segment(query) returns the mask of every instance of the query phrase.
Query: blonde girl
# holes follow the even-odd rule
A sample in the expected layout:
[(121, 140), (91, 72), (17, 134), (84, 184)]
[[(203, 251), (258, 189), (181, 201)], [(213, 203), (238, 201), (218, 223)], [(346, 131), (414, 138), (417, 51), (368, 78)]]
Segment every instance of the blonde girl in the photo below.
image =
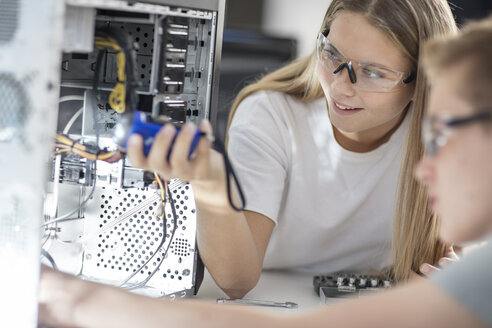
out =
[[(434, 263), (445, 255), (446, 247), (437, 240), (437, 220), (429, 214), (424, 190), (412, 178), (415, 165), (423, 153), (420, 141), (421, 121), (427, 94), (427, 83), (419, 65), (421, 46), (426, 39), (457, 32), (447, 0), (333, 0), (329, 6), (318, 35), (316, 48), (312, 54), (266, 76), (258, 82), (244, 89), (237, 98), (231, 112), (228, 135), (228, 151), (246, 195), (247, 207), (243, 213), (234, 212), (227, 202), (222, 164), (219, 154), (210, 150), (207, 141), (203, 139), (193, 160), (187, 159), (190, 137), (196, 127), (186, 124), (175, 144), (169, 161), (164, 160), (175, 130), (168, 125), (158, 137), (148, 158), (143, 158), (138, 137), (129, 152), (134, 165), (157, 170), (165, 177), (180, 177), (190, 181), (193, 187), (198, 211), (198, 243), (203, 261), (217, 284), (232, 298), (242, 297), (255, 286), (263, 269), (288, 269), (317, 273), (349, 270), (356, 271), (382, 270), (392, 265), (392, 273), (397, 280), (405, 280), (424, 263)], [(210, 132), (210, 126), (205, 122), (201, 128)]]

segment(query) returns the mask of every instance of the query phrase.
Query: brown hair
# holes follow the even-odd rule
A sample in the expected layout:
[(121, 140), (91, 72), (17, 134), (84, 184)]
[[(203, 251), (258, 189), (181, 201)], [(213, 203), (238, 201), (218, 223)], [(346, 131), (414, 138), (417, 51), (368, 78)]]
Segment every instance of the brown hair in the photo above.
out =
[(442, 71), (458, 64), (467, 63), (467, 73), (461, 77), (462, 81), (461, 83), (462, 87), (460, 91), (473, 106), (477, 110), (481, 110), (491, 106), (492, 100), (492, 16), (486, 20), (469, 23), (465, 26), (459, 36), (452, 36), (440, 38), (434, 40), (425, 45), (423, 55), (422, 62), (424, 69), (430, 80), (438, 76)]
[[(423, 153), (420, 137), (421, 122), (427, 95), (427, 82), (418, 65), (422, 42), (436, 36), (456, 32), (457, 28), (448, 4), (446, 0), (334, 0), (330, 3), (319, 32), (329, 27), (337, 15), (343, 11), (348, 11), (361, 14), (372, 24), (383, 31), (412, 63), (417, 74), (415, 88), (415, 95), (410, 126), (402, 163), (394, 224), (393, 243), (393, 271), (395, 280), (403, 280), (409, 278), (411, 270), (417, 271), (420, 264), (426, 262), (433, 263), (444, 254), (444, 248), (437, 239), (437, 223), (428, 215), (426, 195), (423, 189), (413, 178), (413, 169)], [(312, 54), (263, 77), (257, 82), (243, 89), (234, 101), (229, 118), (229, 127), (238, 106), (244, 98), (259, 90), (271, 90), (283, 92), (304, 101), (325, 97), (317, 77), (317, 61), (316, 50)]]

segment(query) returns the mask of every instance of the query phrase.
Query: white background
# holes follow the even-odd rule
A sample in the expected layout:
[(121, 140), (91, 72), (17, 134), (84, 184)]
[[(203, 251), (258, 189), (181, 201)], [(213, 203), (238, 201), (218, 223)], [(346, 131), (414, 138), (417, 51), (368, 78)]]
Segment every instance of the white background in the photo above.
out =
[(264, 4), (263, 23), (263, 31), (269, 34), (286, 37), (292, 37), (298, 40), (298, 58), (307, 55), (314, 49), (317, 35), (322, 23), (323, 18), (331, 0), (265, 0)]

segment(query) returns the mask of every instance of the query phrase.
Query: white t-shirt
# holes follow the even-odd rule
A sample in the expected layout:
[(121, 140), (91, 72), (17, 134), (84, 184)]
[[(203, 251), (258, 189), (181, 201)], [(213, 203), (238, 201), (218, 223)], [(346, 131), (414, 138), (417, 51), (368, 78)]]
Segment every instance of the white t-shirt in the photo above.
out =
[(492, 285), (489, 278), (492, 277), (492, 237), (489, 237), (488, 243), (483, 247), (466, 256), (461, 260), (446, 267), (442, 270), (431, 276), (431, 281), (436, 284), (439, 288), (452, 297), (460, 304), (465, 306), (488, 326), (492, 327)]
[(387, 143), (368, 153), (357, 153), (345, 150), (335, 140), (324, 97), (311, 102), (303, 102), (283, 93), (271, 91), (261, 91), (246, 98), (238, 108), (229, 131), (228, 153), (246, 196), (247, 209), (267, 216), (276, 224), (265, 255), (264, 269), (290, 269), (315, 273), (324, 273), (345, 270), (361, 270), (380, 269), (391, 264), (391, 235), (395, 201), (402, 154), (409, 124), (409, 114)]

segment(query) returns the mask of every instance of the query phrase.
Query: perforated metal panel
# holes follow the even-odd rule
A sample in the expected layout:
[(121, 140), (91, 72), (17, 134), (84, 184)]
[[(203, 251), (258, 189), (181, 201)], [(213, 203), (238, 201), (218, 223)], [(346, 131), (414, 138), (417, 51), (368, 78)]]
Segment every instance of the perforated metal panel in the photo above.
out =
[(51, 147), (52, 135), (56, 125), (56, 112), (59, 89), (59, 65), (61, 50), (61, 29), (63, 25), (63, 2), (58, 0), (0, 0), (0, 155), (0, 227), (0, 279), (3, 283), (0, 295), (0, 327), (37, 327), (37, 299), (39, 276), (40, 243), (43, 195), (46, 178), (46, 164)]
[(98, 188), (92, 201), (85, 211), (86, 222), (84, 234), (87, 238), (82, 274), (96, 280), (100, 280), (119, 286), (132, 274), (136, 274), (128, 283), (137, 284), (153, 275), (146, 285), (151, 295), (164, 295), (192, 288), (194, 283), (190, 268), (193, 268), (197, 256), (195, 240), (196, 226), (196, 213), (193, 195), (189, 185), (183, 185), (171, 191), (178, 220), (174, 219), (169, 201), (165, 208), (165, 220), (161, 217), (162, 205), (160, 194), (151, 189), (127, 189)]
[[(144, 23), (99, 23), (95, 25), (98, 28), (108, 27), (121, 29), (129, 34), (137, 49), (136, 64), (136, 77), (139, 83), (138, 91), (148, 91), (150, 84), (153, 60), (152, 59), (154, 47), (154, 22)], [(64, 56), (62, 78), (65, 81), (75, 83), (79, 82), (84, 83), (92, 83), (94, 76), (94, 72), (97, 53), (93, 52), (86, 57), (78, 55), (67, 54)], [(109, 51), (105, 63), (105, 69), (100, 81), (102, 86), (107, 84), (112, 86), (117, 80), (117, 73), (116, 56), (113, 51)]]
[[(154, 48), (154, 25), (128, 23), (122, 24), (112, 23), (107, 26), (115, 27), (127, 32), (133, 40), (137, 47), (136, 51), (137, 55), (136, 59), (137, 63), (136, 68), (136, 76), (141, 85), (139, 90), (146, 90), (149, 88), (151, 75), (152, 63), (152, 55)], [(116, 82), (117, 78), (116, 71), (116, 64), (113, 62), (116, 57), (112, 56), (110, 65), (111, 69), (106, 77), (108, 82)]]
[(26, 91), (20, 82), (15, 79), (12, 74), (0, 74), (0, 142), (9, 141), (22, 134), (22, 130), (26, 121), (29, 109), (29, 103)]
[(35, 199), (32, 193), (20, 184), (12, 187), (13, 190), (4, 190), (0, 195), (5, 202), (6, 206), (3, 207), (0, 212), (0, 255), (6, 247), (16, 250), (18, 255), (22, 255), (30, 245), (25, 242), (30, 236), (32, 229), (32, 220), (30, 216), (29, 210), (21, 205), (24, 204), (27, 197), (31, 200)]
[(18, 23), (19, 7), (19, 0), (2, 0), (0, 3), (0, 45), (9, 42), (13, 37), (17, 28)]

